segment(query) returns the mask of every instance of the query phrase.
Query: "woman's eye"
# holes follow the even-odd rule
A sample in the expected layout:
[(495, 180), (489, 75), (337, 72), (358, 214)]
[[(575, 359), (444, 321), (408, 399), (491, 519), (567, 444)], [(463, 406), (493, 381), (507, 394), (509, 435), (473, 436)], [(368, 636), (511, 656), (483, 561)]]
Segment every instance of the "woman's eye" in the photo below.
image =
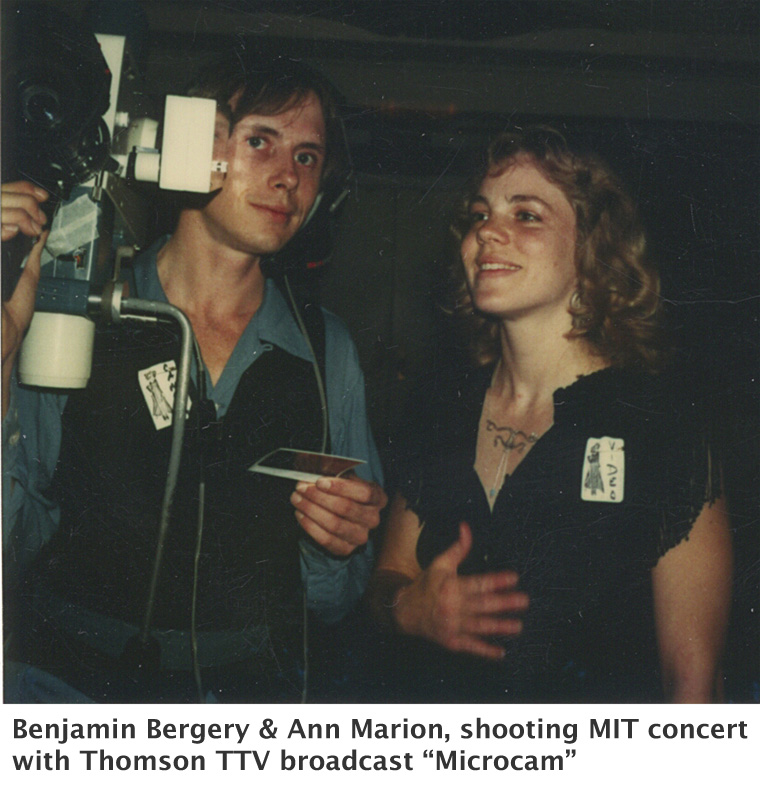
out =
[(265, 140), (261, 137), (257, 136), (252, 136), (247, 139), (248, 144), (251, 148), (258, 149), (262, 148), (265, 144)]
[(317, 164), (318, 160), (317, 156), (315, 154), (308, 152), (301, 152), (296, 155), (296, 160), (300, 165), (309, 166), (313, 166)]
[(488, 216), (485, 211), (481, 211), (471, 210), (469, 214), (469, 220), (471, 224), (475, 224), (480, 223), (486, 220)]
[(522, 210), (516, 213), (517, 219), (524, 222), (540, 222), (542, 217), (532, 212), (526, 210)]

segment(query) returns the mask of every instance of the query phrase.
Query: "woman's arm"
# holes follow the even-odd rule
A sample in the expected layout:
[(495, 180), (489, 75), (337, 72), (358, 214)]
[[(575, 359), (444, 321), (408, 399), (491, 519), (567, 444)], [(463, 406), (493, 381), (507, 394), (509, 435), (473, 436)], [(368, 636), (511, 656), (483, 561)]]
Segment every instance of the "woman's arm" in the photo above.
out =
[(656, 628), (666, 699), (673, 702), (709, 702), (717, 699), (717, 685), (732, 593), (732, 546), (727, 513), (724, 500), (720, 499), (714, 503), (705, 505), (686, 539), (666, 553), (659, 561), (652, 573)]
[(500, 659), (504, 653), (502, 648), (489, 642), (487, 638), (513, 635), (521, 631), (521, 621), (510, 614), (526, 610), (528, 603), (527, 594), (515, 590), (518, 575), (510, 571), (464, 576), (458, 574), (458, 567), (467, 556), (472, 544), (470, 529), (465, 523), (461, 524), (459, 540), (434, 559), (426, 570), (421, 569), (416, 559), (416, 546), (422, 527), (415, 513), (408, 508), (405, 500), (397, 495), (391, 506), (387, 533), (373, 581), (370, 595), (373, 608), (379, 620), (409, 634), (423, 637), (440, 644), (449, 650), (469, 653), (492, 659)]

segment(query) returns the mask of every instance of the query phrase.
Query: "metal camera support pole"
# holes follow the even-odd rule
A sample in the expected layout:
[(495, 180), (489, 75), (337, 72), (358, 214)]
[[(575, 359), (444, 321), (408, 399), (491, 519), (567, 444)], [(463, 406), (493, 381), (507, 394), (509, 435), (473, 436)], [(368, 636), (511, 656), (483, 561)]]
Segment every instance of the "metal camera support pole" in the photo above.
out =
[(90, 308), (99, 308), (101, 315), (111, 322), (157, 320), (162, 316), (175, 320), (180, 326), (182, 335), (178, 375), (173, 407), (173, 430), (171, 448), (160, 518), (156, 550), (145, 613), (139, 638), (142, 644), (148, 644), (157, 588), (169, 523), (173, 499), (179, 472), (186, 417), (186, 411), (194, 337), (190, 322), (182, 311), (167, 303), (127, 297), (123, 297), (123, 284), (112, 284), (104, 292), (102, 297), (89, 297)]

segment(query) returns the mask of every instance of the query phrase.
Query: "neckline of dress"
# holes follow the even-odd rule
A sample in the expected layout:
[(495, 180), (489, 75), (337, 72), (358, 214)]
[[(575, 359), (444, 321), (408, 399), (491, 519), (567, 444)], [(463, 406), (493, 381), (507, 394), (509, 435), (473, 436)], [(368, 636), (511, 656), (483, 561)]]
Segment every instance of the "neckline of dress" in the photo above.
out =
[(590, 387), (596, 387), (600, 383), (610, 382), (610, 376), (619, 376), (626, 371), (608, 366), (580, 376), (569, 385), (558, 388), (553, 392), (554, 411), (554, 419), (551, 425), (542, 433), (534, 444), (530, 452), (511, 473), (505, 475), (500, 488), (491, 504), (488, 493), (475, 468), (477, 449), (478, 435), (485, 402), (485, 397), (498, 361), (481, 368), (482, 381), (480, 381), (477, 416), (474, 441), (471, 447), (470, 462), (470, 469), (486, 502), (490, 515), (494, 514), (496, 506), (507, 485), (526, 464), (531, 464), (530, 460), (536, 456), (536, 449), (545, 445), (544, 439), (551, 434), (557, 424), (557, 415)]

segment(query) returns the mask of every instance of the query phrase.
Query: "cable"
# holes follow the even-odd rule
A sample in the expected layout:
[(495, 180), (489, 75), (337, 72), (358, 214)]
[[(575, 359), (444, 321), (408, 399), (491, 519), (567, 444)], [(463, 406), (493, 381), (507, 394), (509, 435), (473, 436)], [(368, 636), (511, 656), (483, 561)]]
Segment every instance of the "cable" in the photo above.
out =
[(196, 618), (197, 604), (197, 591), (199, 576), (199, 564), (204, 522), (205, 482), (202, 478), (199, 484), (198, 498), (199, 496), (197, 532), (194, 558), (191, 609), (191, 640), (193, 672), (198, 694), (199, 703), (204, 703), (205, 699), (198, 656)]
[[(328, 411), (324, 383), (314, 349), (306, 327), (293, 295), (287, 274), (283, 278), (294, 315), (309, 349), (317, 383), (321, 405), (323, 422), (321, 453), (326, 453), (328, 438)], [(304, 590), (303, 601), (303, 661), (304, 665), (301, 703), (306, 703), (308, 698), (309, 664), (308, 610), (306, 594)]]
[(318, 362), (306, 327), (293, 295), (287, 274), (284, 274), (283, 278), (294, 315), (304, 338), (306, 342), (310, 353), (318, 388), (322, 412), (322, 430), (321, 453), (326, 453), (328, 438), (328, 416), (326, 395), (323, 380)]
[(304, 665), (303, 676), (302, 694), (300, 703), (303, 704), (307, 703), (309, 682), (309, 646), (308, 613), (306, 592), (305, 589), (302, 597), (303, 617), (303, 639), (302, 648)]

